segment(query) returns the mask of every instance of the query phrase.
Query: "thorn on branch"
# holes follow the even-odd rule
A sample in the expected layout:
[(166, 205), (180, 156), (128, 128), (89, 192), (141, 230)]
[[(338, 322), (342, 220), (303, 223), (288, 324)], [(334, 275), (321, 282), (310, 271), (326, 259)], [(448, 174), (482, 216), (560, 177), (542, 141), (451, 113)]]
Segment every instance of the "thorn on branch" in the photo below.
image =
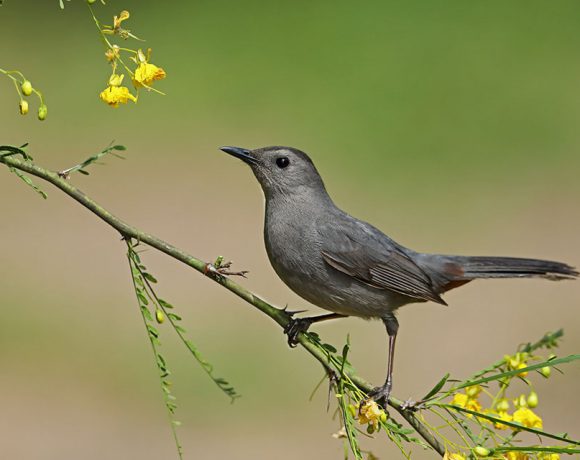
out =
[(338, 384), (340, 379), (338, 374), (332, 369), (326, 366), (325, 369), (329, 382), (327, 402), (327, 406), (326, 410), (329, 411), (332, 399), (332, 397), (336, 392), (338, 388)]
[(307, 310), (288, 310), (288, 305), (286, 305), (283, 309), (282, 311), (292, 318), (293, 317), (297, 314), (303, 313), (309, 311)]

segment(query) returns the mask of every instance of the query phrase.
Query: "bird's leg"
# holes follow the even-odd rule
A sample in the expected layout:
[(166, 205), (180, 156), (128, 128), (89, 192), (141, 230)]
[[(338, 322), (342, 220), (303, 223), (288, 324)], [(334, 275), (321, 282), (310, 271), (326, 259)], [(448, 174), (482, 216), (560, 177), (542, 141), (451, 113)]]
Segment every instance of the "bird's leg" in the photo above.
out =
[(388, 356), (387, 377), (383, 386), (376, 388), (369, 393), (369, 397), (375, 400), (379, 404), (386, 408), (392, 387), (392, 379), (394, 360), (396, 338), (399, 325), (395, 316), (391, 315), (382, 319), (387, 331), (389, 347)]
[(298, 337), (300, 333), (307, 331), (311, 324), (333, 319), (345, 317), (347, 315), (343, 315), (335, 313), (323, 315), (314, 317), (298, 318), (292, 318), (284, 329), (284, 333), (288, 336), (288, 345), (293, 348), (298, 344)]

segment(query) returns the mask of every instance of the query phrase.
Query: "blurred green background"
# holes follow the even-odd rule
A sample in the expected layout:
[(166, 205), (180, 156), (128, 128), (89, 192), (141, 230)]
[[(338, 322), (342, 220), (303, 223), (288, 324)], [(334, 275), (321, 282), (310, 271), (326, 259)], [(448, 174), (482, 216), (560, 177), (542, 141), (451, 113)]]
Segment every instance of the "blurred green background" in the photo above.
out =
[[(167, 2), (111, 1), (94, 9), (105, 24), (123, 8), (132, 13), (125, 25), (154, 48), (152, 61), (166, 70), (168, 78), (156, 85), (168, 95), (143, 94), (138, 104), (111, 109), (97, 99), (110, 74), (97, 33), (83, 1), (73, 0), (61, 11), (56, 0), (39, 2), (6, 0), (0, 10), (0, 67), (21, 69), (45, 95), (50, 113), (45, 123), (18, 115), (18, 100), (9, 79), (0, 79), (0, 144), (29, 144), (36, 162), (56, 170), (75, 164), (114, 140), (128, 146), (127, 161), (112, 159), (71, 181), (123, 219), (163, 238), (207, 261), (221, 254), (252, 273), (243, 284), (276, 304), (317, 311), (286, 288), (271, 270), (262, 244), (262, 193), (247, 167), (217, 150), (222, 144), (254, 148), (274, 144), (296, 146), (311, 154), (337, 203), (413, 249), (446, 253), (527, 256), (558, 259), (580, 266), (580, 154), (580, 27), (580, 3), (573, 1), (406, 2), (402, 1), (181, 1)], [(54, 188), (41, 184), (49, 194), (48, 202), (41, 199), (6, 170), (1, 171), (0, 269), (1, 459), (154, 459), (175, 457), (152, 358), (131, 288), (124, 247), (116, 233)], [(342, 444), (330, 436), (340, 425), (326, 410), (325, 388), (309, 403), (309, 394), (321, 377), (320, 367), (301, 350), (289, 350), (278, 328), (244, 302), (173, 260), (149, 250), (143, 258), (160, 281), (159, 292), (178, 307), (195, 343), (244, 397), (232, 405), (216, 390), (164, 325), (163, 343), (173, 377), (186, 458), (341, 458)], [(394, 392), (399, 398), (421, 397), (446, 371), (463, 378), (548, 330), (566, 327), (561, 354), (579, 352), (579, 282), (510, 281), (478, 282), (448, 294), (449, 309), (429, 303), (402, 308)], [(354, 364), (361, 373), (378, 384), (385, 376), (386, 338), (381, 324), (350, 319), (318, 326), (324, 338), (340, 345), (350, 332)], [(578, 365), (537, 384), (546, 429), (579, 437)], [(384, 459), (397, 454), (383, 437), (363, 445)], [(433, 458), (433, 454), (417, 452), (415, 458)]]

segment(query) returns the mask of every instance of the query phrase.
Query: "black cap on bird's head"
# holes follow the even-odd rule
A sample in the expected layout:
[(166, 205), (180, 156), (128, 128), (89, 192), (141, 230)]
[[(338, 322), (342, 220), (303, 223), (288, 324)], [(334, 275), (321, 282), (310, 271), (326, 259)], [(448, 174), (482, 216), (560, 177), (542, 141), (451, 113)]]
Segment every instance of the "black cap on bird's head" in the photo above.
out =
[(244, 148), (225, 146), (221, 150), (243, 161), (249, 165), (260, 183), (267, 197), (277, 192), (289, 195), (309, 189), (326, 193), (324, 185), (314, 165), (306, 153), (292, 147), (274, 146), (266, 147), (250, 150)]

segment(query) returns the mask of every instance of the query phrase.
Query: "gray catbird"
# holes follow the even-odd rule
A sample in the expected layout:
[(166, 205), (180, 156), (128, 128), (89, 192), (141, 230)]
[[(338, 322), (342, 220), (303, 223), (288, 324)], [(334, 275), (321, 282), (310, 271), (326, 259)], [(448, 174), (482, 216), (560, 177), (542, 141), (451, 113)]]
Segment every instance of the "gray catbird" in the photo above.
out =
[(331, 199), (320, 176), (311, 160), (304, 152), (290, 147), (273, 146), (252, 150), (236, 147), (222, 147), (221, 150), (242, 160), (249, 165), (262, 187), (266, 200), (264, 235), (266, 248), (271, 264), (283, 282), (305, 300), (334, 313), (308, 318), (293, 319), (286, 329), (289, 344), (295, 347), (299, 332), (305, 332), (312, 323), (340, 317), (355, 316), (366, 318), (380, 318), (385, 324), (389, 339), (388, 369), (385, 383), (370, 394), (375, 400), (386, 404), (392, 385), (393, 362), (398, 323), (394, 311), (408, 303), (430, 301), (446, 305), (441, 295), (447, 291), (479, 278), (517, 278), (540, 277), (552, 280), (571, 279), (580, 274), (565, 263), (532, 259), (501, 257), (457, 256), (419, 253), (402, 246), (371, 225), (355, 218), (338, 208)]

